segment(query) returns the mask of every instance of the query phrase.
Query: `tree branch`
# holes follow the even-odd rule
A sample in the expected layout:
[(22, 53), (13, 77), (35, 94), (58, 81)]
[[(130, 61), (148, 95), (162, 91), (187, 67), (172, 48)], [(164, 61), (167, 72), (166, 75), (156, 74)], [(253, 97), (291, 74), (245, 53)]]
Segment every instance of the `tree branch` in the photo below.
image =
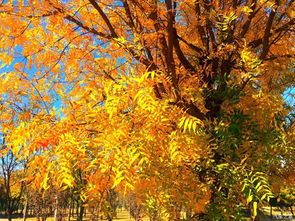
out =
[(201, 24), (201, 18), (200, 20), (201, 12), (199, 1), (195, 1), (195, 11), (197, 15), (198, 24), (197, 27), (198, 32), (200, 37), (202, 41), (203, 46), (206, 48), (207, 52), (209, 52), (209, 40), (206, 35), (204, 28)]
[(116, 33), (114, 28), (113, 27), (113, 26), (110, 21), (106, 15), (100, 7), (96, 2), (95, 0), (89, 0), (89, 1), (98, 12), (101, 16), (107, 25), (111, 33), (112, 38), (118, 38), (118, 35)]
[(264, 59), (266, 56), (269, 50), (270, 47), (269, 40), (270, 37), (272, 35), (270, 34), (273, 22), (276, 14), (276, 10), (271, 10), (265, 29), (263, 38), (262, 39), (262, 52), (260, 56), (260, 59)]
[(257, 4), (257, 0), (252, 0), (250, 9), (252, 10), (252, 11), (248, 17), (247, 21), (246, 21), (242, 27), (242, 31), (240, 35), (241, 38), (244, 38), (250, 27), (250, 25), (252, 21), (252, 20), (261, 8), (262, 7), (258, 8), (255, 12), (255, 10)]
[(199, 108), (194, 105), (193, 103), (189, 103), (183, 99), (179, 100), (181, 101), (173, 102), (169, 102), (170, 105), (173, 105), (178, 107), (184, 110), (184, 111), (192, 116), (197, 118), (201, 120), (205, 120), (206, 118), (206, 116), (201, 112)]
[[(288, 28), (295, 24), (295, 18), (291, 19), (291, 20), (280, 27), (274, 30), (273, 33), (269, 33), (269, 37), (270, 37), (274, 34), (279, 33), (283, 31), (288, 31)], [(263, 38), (258, 38), (260, 39), (256, 39), (250, 42), (248, 45), (249, 46), (253, 48), (255, 48), (262, 44), (263, 42)]]
[(184, 55), (180, 47), (180, 45), (177, 37), (177, 35), (178, 37), (176, 28), (173, 28), (173, 44), (177, 55), (179, 60), (180, 60), (181, 64), (183, 65), (185, 69), (191, 72), (196, 72), (196, 70), (192, 65), (187, 59)]
[(128, 2), (125, 0), (123, 0), (123, 3), (126, 15), (127, 15), (129, 21), (129, 25), (131, 28), (135, 28), (135, 26), (132, 16)]
[(187, 45), (193, 50), (200, 54), (201, 55), (205, 52), (200, 48), (190, 43), (183, 38), (177, 34), (177, 38), (178, 38)]
[(167, 29), (168, 39), (167, 58), (167, 66), (172, 78), (172, 81), (175, 85), (176, 83), (176, 77), (175, 64), (173, 56), (173, 38), (174, 34), (173, 29), (174, 18), (172, 6), (172, 0), (165, 0), (168, 16), (168, 22)]

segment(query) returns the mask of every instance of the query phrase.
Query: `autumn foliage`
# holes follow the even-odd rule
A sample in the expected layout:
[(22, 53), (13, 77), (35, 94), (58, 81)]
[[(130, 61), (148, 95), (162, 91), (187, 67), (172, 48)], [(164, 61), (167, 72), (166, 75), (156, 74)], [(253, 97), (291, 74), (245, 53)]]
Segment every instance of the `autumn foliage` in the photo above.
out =
[(114, 189), (124, 196), (131, 192), (153, 220), (173, 220), (178, 219), (181, 211), (185, 211), (193, 217), (201, 217), (208, 220), (228, 220), (231, 216), (239, 220), (241, 207), (246, 206), (252, 209), (252, 217), (256, 216), (257, 207), (261, 206), (274, 192), (270, 178), (275, 175), (287, 180), (288, 185), (294, 185), (294, 135), (293, 110), (286, 100), (285, 91), (293, 87), (295, 82), (294, 67), (294, 0), (253, 0), (249, 1), (235, 0), (133, 0), (73, 1), (33, 0), (20, 1), (4, 0), (0, 5), (1, 114), (1, 129), (7, 139), (7, 148), (1, 154), (11, 148), (18, 158), (27, 161), (29, 173), (27, 183), (37, 190), (52, 188), (67, 190), (77, 188), (84, 203), (106, 204), (108, 195)]

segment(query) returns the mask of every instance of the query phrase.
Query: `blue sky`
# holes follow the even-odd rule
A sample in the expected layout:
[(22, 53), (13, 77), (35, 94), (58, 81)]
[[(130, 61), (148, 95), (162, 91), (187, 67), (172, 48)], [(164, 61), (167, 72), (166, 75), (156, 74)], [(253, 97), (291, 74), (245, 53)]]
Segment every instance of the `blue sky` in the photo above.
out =
[(295, 103), (295, 89), (294, 87), (290, 87), (292, 88), (288, 88), (284, 93), (283, 96), (285, 100), (285, 102), (289, 104), (289, 105), (294, 107)]

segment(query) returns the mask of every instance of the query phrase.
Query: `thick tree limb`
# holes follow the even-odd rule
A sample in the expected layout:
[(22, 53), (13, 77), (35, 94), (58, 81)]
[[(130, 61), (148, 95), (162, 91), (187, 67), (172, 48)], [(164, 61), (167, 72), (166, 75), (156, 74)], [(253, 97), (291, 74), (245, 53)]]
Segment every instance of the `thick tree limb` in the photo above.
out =
[(293, 54), (286, 54), (284, 55), (272, 56), (265, 59), (266, 60), (274, 60), (280, 58), (294, 58), (295, 56), (295, 54), (291, 55)]
[(127, 15), (129, 21), (129, 25), (131, 28), (135, 28), (135, 24), (134, 23), (131, 12), (128, 2), (125, 0), (123, 0), (123, 3), (126, 15)]
[(187, 45), (193, 50), (200, 54), (201, 55), (205, 54), (204, 53), (204, 51), (200, 48), (190, 43), (181, 37), (182, 36), (177, 35), (177, 39), (178, 38)]
[[(270, 37), (274, 34), (281, 33), (279, 32), (285, 31), (289, 31), (287, 30), (295, 24), (295, 18), (292, 18), (292, 19), (280, 27), (276, 29), (272, 32), (269, 33), (269, 37)], [(250, 42), (248, 45), (249, 46), (253, 48), (257, 48), (259, 46), (263, 43), (263, 38), (258, 38), (260, 39), (256, 39)]]
[(274, 33), (279, 33), (279, 32), (287, 30), (288, 28), (293, 26), (295, 23), (295, 18), (292, 18), (291, 20), (283, 25), (279, 28), (274, 31)]
[(83, 29), (91, 33), (107, 39), (111, 39), (113, 37), (109, 35), (102, 32), (100, 32), (93, 28), (91, 28), (85, 25), (80, 21), (72, 16), (66, 13), (63, 8), (58, 7), (50, 1), (48, 0), (47, 1), (57, 12), (65, 15), (64, 18), (69, 21), (74, 23)]
[(73, 17), (69, 15), (66, 15), (65, 18), (66, 19), (69, 21), (73, 22), (74, 23), (85, 30), (89, 32), (104, 38), (108, 39), (112, 39), (112, 36), (109, 35), (102, 32), (98, 32), (96, 29), (92, 28), (89, 27), (85, 25), (80, 21)]
[(177, 80), (176, 79), (175, 64), (173, 56), (173, 37), (174, 33), (173, 32), (173, 28), (174, 18), (172, 8), (172, 0), (165, 0), (168, 16), (168, 22), (167, 29), (168, 39), (167, 62), (167, 66), (171, 74), (172, 80), (173, 81)]
[(284, 11), (276, 21), (276, 23), (280, 23), (281, 21), (287, 13), (289, 7), (292, 6), (292, 5), (294, 1), (295, 0), (290, 0), (286, 5), (285, 9), (284, 10)]
[(178, 37), (176, 28), (173, 28), (173, 43), (175, 50), (176, 53), (178, 58), (183, 66), (184, 66), (185, 69), (191, 72), (196, 72), (196, 70), (192, 65), (187, 59), (183, 53), (180, 47), (180, 45), (177, 37), (177, 35)]
[(169, 102), (170, 105), (174, 105), (184, 110), (184, 111), (192, 116), (197, 118), (201, 120), (205, 120), (206, 118), (206, 116), (201, 112), (199, 108), (194, 105), (193, 103), (189, 103), (183, 99), (179, 100), (181, 101), (173, 102)]
[(260, 59), (264, 59), (266, 56), (268, 52), (271, 45), (269, 43), (269, 39), (271, 35), (272, 34), (270, 34), (273, 22), (276, 14), (276, 10), (271, 10), (265, 29), (263, 38), (262, 39), (262, 53), (260, 55)]
[(242, 27), (242, 31), (240, 35), (241, 38), (244, 38), (250, 27), (252, 20), (261, 8), (261, 6), (259, 9), (255, 10), (256, 9), (257, 1), (258, 0), (252, 0), (250, 9), (252, 10), (252, 11), (248, 17), (246, 21)]
[(111, 33), (111, 36), (114, 38), (118, 38), (118, 35), (116, 33), (114, 28), (113, 27), (113, 26), (110, 21), (106, 15), (100, 7), (96, 2), (95, 0), (89, 0), (89, 1), (98, 12), (103, 19), (104, 21), (107, 25)]
[(206, 48), (208, 54), (209, 50), (209, 40), (206, 35), (204, 27), (201, 24), (201, 17), (200, 19), (201, 14), (201, 10), (199, 1), (195, 1), (195, 10), (197, 17), (198, 22), (197, 29), (200, 37), (202, 41), (203, 46)]

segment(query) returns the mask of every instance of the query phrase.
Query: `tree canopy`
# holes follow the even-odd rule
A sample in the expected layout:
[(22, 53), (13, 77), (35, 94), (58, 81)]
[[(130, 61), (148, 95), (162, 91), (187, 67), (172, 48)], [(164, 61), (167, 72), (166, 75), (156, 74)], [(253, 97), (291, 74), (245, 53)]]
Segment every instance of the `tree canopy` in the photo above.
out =
[(4, 154), (10, 147), (19, 159), (27, 159), (30, 172), (26, 180), (37, 189), (47, 189), (51, 187), (63, 189), (80, 188), (82, 201), (103, 203), (113, 188), (124, 195), (132, 191), (141, 205), (157, 220), (175, 220), (179, 215), (179, 210), (184, 210), (208, 220), (227, 220), (231, 217), (238, 219), (242, 206), (249, 205), (255, 218), (257, 208), (276, 191), (270, 177), (276, 177), (287, 185), (294, 185), (294, 138), (293, 107), (286, 103), (283, 93), (293, 87), (295, 82), (294, 67), (294, 0), (288, 0), (118, 0), (83, 0), (77, 1), (29, 0), (23, 1), (3, 0), (0, 5), (1, 114), (1, 129), (7, 138), (7, 148), (0, 153)]

